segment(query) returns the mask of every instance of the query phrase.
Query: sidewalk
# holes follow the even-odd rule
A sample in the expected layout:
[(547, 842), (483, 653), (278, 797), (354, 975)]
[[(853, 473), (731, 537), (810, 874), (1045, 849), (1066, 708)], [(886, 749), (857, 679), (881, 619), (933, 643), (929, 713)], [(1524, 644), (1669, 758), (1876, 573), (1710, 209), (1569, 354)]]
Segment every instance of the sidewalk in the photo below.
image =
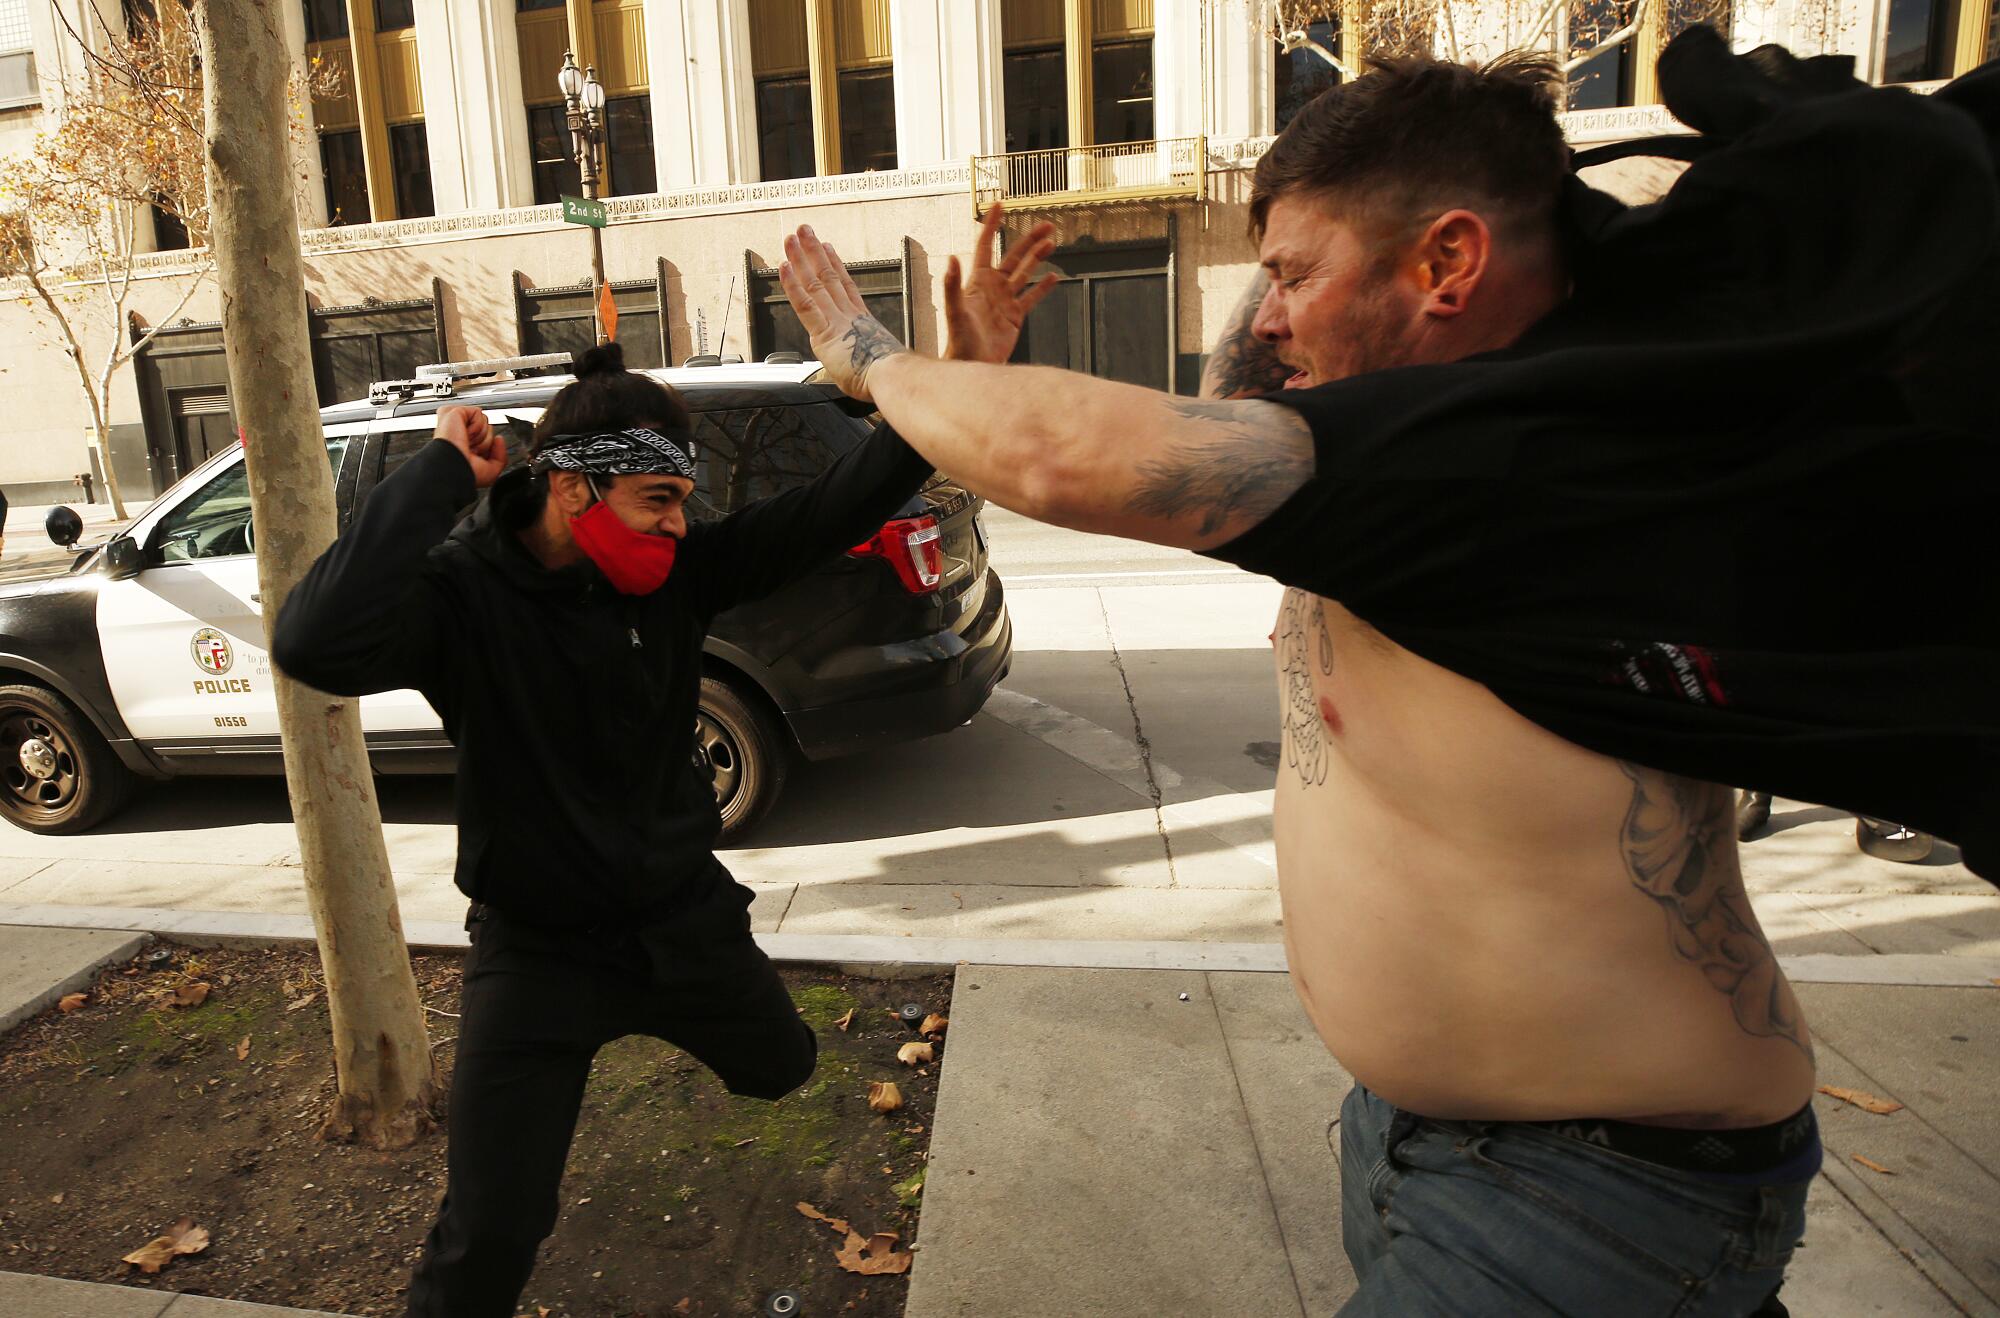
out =
[[(1326, 1123), (1348, 1081), (1311, 1032), (1282, 973), (1190, 969), (1115, 970), (969, 963), (960, 966), (909, 1304), (909, 1318), (1186, 1315), (1329, 1315), (1354, 1285), (1339, 1244), (1337, 1169)], [(2000, 1315), (2000, 1127), (1988, 1092), (2000, 1033), (2000, 990), (1802, 982), (1799, 991), (1815, 1029), (1822, 1083), (1859, 1088), (1907, 1106), (1883, 1118), (1825, 1097), (1816, 1100), (1829, 1156), (1811, 1198), (1808, 1243), (1794, 1262), (1784, 1296), (1800, 1317)], [(0, 1274), (0, 1311), (12, 1318), (205, 1318), (295, 1312), (156, 1292)], [(0, 978), (0, 1020), (13, 1018), (131, 947), (134, 940), (98, 932), (0, 925), (0, 967), (38, 967)], [(1922, 956), (1909, 961), (1972, 966), (1984, 958)], [(1886, 1176), (1853, 1161), (1858, 1154), (1891, 1170)]]
[[(21, 505), (9, 507), (5, 521), (5, 555), (0, 557), (0, 582), (19, 581), (66, 571), (78, 549), (109, 538), (119, 526), (108, 503), (90, 504), (74, 502), (65, 505), (80, 515), (85, 528), (76, 548), (65, 549), (50, 542), (45, 529), (46, 516), (56, 505)], [(135, 514), (152, 501), (149, 496), (127, 504), (128, 512)]]

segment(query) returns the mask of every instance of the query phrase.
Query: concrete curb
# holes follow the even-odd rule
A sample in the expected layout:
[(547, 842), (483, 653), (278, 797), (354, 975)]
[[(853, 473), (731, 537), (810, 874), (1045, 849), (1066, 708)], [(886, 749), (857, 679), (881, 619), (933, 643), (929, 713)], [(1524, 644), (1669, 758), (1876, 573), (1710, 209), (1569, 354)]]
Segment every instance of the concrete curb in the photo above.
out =
[[(35, 1016), (67, 994), (87, 989), (104, 966), (131, 956), (151, 940), (147, 930), (131, 930), (132, 937), (103, 941), (80, 967), (69, 971), (47, 986), (29, 991), (26, 996), (12, 1003), (0, 1003), (0, 1032), (4, 1032)], [(63, 930), (80, 929), (117, 933), (127, 931), (121, 926), (86, 925), (82, 926), (64, 925)], [(23, 925), (44, 925), (42, 921), (22, 921)], [(0, 924), (11, 923), (0, 918)]]
[[(1284, 972), (1288, 965), (1282, 944), (1128, 940), (970, 939), (759, 933), (757, 943), (776, 961), (864, 967), (945, 967), (968, 964), (1095, 969)], [(315, 935), (309, 916), (172, 909), (0, 904), (0, 924), (152, 933), (199, 945), (251, 945), (312, 940)], [(1793, 982), (1890, 986), (2000, 988), (2000, 957), (1904, 954), (1808, 955), (1779, 957)], [(446, 921), (408, 921), (403, 928), (410, 946), (427, 949), (460, 950), (469, 944), (462, 927)]]
[(111, 1284), (82, 1282), (22, 1273), (0, 1272), (0, 1311), (12, 1318), (343, 1318), (340, 1315)]

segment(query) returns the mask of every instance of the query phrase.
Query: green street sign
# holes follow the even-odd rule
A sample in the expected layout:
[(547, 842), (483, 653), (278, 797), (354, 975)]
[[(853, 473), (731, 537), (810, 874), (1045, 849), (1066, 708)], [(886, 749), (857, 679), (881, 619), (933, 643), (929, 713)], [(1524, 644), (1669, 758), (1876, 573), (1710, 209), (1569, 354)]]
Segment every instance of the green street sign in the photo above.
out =
[(561, 197), (562, 217), (565, 222), (588, 225), (601, 228), (607, 224), (607, 214), (605, 205), (599, 201), (565, 195)]

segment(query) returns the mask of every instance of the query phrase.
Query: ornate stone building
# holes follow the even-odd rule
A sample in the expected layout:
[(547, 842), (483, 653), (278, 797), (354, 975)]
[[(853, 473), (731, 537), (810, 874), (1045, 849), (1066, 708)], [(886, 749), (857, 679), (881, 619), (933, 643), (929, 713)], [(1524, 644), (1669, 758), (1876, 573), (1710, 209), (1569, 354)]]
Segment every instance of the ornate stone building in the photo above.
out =
[[(303, 177), (307, 289), (321, 401), (346, 400), (425, 361), (478, 359), (582, 346), (590, 337), (588, 231), (562, 221), (558, 197), (579, 191), (556, 78), (566, 49), (595, 69), (605, 92), (606, 260), (629, 362), (657, 365), (704, 353), (752, 358), (803, 347), (773, 275), (783, 233), (806, 221), (840, 248), (886, 322), (923, 350), (941, 338), (936, 283), (946, 256), (967, 247), (979, 204), (1003, 197), (1023, 224), (1044, 213), (1061, 227), (1063, 287), (1030, 321), (1024, 356), (1162, 387), (1193, 389), (1202, 350), (1234, 303), (1255, 259), (1244, 231), (1247, 170), (1291, 111), (1336, 75), (1317, 55), (1282, 52), (1252, 14), (1260, 0), (285, 0), (292, 57), (338, 74), (310, 107)], [(131, 498), (161, 490), (233, 436), (212, 288), (203, 290), (120, 378), (113, 459)], [(1978, 63), (1992, 45), (1993, 0), (1826, 0), (1810, 25), (1789, 0), (1742, 0), (1733, 39), (1850, 52), (1878, 80), (1933, 81)], [(70, 478), (91, 468), (87, 405), (32, 306), (0, 304), (0, 482), (17, 504), (78, 497)], [(81, 61), (69, 32), (84, 29), (85, 0), (0, 0), (0, 154), (20, 150)], [(1671, 129), (1646, 73), (1662, 32), (1656, 22), (1582, 73), (1568, 127), (1579, 143)], [(168, 224), (142, 234), (141, 283), (132, 305), (141, 327), (177, 303), (197, 260)], [(1338, 23), (1313, 32), (1338, 51)]]

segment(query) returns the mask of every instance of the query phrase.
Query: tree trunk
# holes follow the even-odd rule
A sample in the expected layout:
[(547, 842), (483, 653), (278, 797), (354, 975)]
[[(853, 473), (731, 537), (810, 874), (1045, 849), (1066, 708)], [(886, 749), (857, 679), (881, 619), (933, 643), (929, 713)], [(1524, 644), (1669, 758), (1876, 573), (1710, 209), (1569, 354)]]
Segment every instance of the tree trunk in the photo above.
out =
[[(205, 0), (196, 6), (207, 63), (204, 84), (213, 248), (216, 257), (230, 392), (245, 445), (266, 631), (303, 573), (336, 534), (335, 500), (311, 372), (301, 250), (289, 193), (284, 90), (288, 63), (276, 0)], [(286, 772), (331, 1009), (338, 1096), (322, 1134), (388, 1148), (409, 1145), (431, 1128), (436, 1089), (425, 1024), (405, 943), (357, 708), (353, 701), (320, 694), (278, 673), (275, 682)]]
[(93, 443), (104, 477), (105, 489), (111, 503), (115, 520), (120, 523), (126, 521), (128, 516), (112, 465), (108, 431), (105, 425), (100, 421), (93, 425)]

